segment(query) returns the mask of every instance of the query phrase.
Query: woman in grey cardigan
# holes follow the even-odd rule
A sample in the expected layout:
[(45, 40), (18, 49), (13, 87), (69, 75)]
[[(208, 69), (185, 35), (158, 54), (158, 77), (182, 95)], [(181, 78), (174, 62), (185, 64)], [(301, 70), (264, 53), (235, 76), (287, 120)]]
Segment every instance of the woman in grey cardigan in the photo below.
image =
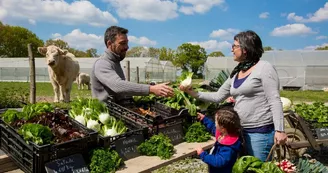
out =
[(262, 42), (259, 36), (254, 31), (245, 31), (237, 34), (234, 38), (234, 43), (232, 46), (232, 51), (234, 55), (234, 60), (239, 63), (232, 72), (230, 77), (220, 88), (217, 92), (197, 92), (189, 88), (180, 87), (181, 90), (196, 98), (206, 101), (219, 103), (232, 95), (236, 102), (234, 108), (239, 115), (244, 130), (243, 130), (246, 146), (247, 154), (257, 157), (263, 161), (265, 161), (274, 143), (283, 144), (287, 141), (287, 136), (284, 132), (284, 121), (283, 110), (279, 92), (279, 80), (278, 75), (274, 67), (269, 62), (261, 60), (260, 59), (264, 51), (263, 52)]

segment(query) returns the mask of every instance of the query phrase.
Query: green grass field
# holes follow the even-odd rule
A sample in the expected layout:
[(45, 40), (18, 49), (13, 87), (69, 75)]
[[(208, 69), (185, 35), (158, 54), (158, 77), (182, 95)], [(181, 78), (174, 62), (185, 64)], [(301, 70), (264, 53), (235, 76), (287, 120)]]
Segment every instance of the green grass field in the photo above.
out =
[[(282, 97), (286, 97), (294, 101), (301, 102), (311, 102), (315, 101), (328, 102), (328, 92), (318, 91), (282, 91), (280, 92)], [(52, 85), (49, 83), (37, 83), (36, 89), (36, 93), (37, 97), (51, 97), (53, 96), (53, 92)], [(29, 83), (25, 82), (0, 82), (0, 91), (4, 90), (7, 88), (29, 91)], [(86, 89), (82, 90), (78, 90), (76, 85), (78, 84), (74, 83), (71, 95), (72, 99), (76, 98), (77, 97), (91, 97), (91, 91)], [(193, 84), (196, 85), (203, 80), (199, 79), (195, 79), (197, 80), (193, 80)]]

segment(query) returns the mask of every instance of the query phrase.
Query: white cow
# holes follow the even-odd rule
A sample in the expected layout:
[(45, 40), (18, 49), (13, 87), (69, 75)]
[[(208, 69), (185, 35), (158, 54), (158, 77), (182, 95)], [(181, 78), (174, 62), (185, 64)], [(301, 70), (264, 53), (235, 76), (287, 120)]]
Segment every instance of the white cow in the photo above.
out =
[(78, 61), (76, 60), (74, 55), (66, 50), (63, 50), (53, 45), (49, 45), (51, 46), (43, 47), (38, 47), (38, 52), (41, 54), (46, 56), (46, 62), (48, 66), (49, 77), (53, 87), (55, 96), (54, 97), (54, 102), (64, 101), (65, 102), (69, 102), (70, 100), (70, 94), (72, 86), (72, 84), (75, 80), (79, 72), (80, 68)]
[(81, 90), (79, 89), (84, 89), (84, 85), (87, 85), (88, 86), (88, 90), (92, 89), (91, 88), (90, 85), (91, 87), (90, 79), (90, 75), (86, 73), (79, 73), (79, 75), (77, 77), (76, 81), (78, 85), (78, 89)]

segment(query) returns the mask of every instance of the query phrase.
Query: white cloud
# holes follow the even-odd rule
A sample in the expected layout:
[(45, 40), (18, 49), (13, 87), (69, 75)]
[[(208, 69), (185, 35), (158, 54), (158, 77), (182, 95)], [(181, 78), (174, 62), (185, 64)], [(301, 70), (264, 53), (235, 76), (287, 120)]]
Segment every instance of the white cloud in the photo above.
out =
[(278, 27), (274, 28), (274, 29), (271, 33), (272, 36), (285, 36), (302, 35), (314, 34), (317, 32), (314, 32), (311, 28), (306, 26), (307, 25), (301, 24), (289, 24), (287, 25)]
[(0, 19), (14, 20), (25, 20), (29, 21), (34, 20), (35, 22), (40, 21), (54, 23), (62, 23), (68, 25), (82, 24), (86, 24), (94, 26), (106, 26), (118, 23), (117, 19), (113, 17), (110, 13), (106, 11), (102, 11), (94, 5), (89, 1), (74, 1), (70, 3), (63, 1), (51, 1), (29, 0), (0, 0)]
[(196, 13), (200, 13), (202, 14), (208, 12), (212, 7), (217, 6), (221, 6), (224, 11), (228, 10), (226, 6), (224, 6), (225, 0), (178, 0), (182, 3), (187, 4), (189, 5), (182, 5), (179, 9), (180, 12), (186, 14), (186, 15), (190, 15)]
[(260, 14), (259, 17), (259, 18), (264, 19), (268, 18), (269, 16), (269, 12), (264, 12)]
[(139, 37), (132, 36), (128, 36), (129, 42), (144, 46), (148, 46), (146, 45), (153, 46), (154, 46), (158, 43), (155, 41), (153, 41), (149, 39), (148, 38), (143, 36), (138, 38)]
[(305, 47), (303, 50), (314, 50), (319, 47), (323, 47), (328, 46), (328, 43), (324, 43), (321, 45), (314, 45)]
[(32, 19), (28, 19), (28, 22), (33, 25), (37, 24), (36, 23), (36, 21)]
[(209, 41), (199, 42), (188, 42), (195, 45), (199, 45), (205, 49), (207, 50), (205, 51), (221, 51), (229, 49), (231, 49), (231, 43), (230, 43), (227, 41), (218, 42), (217, 40), (207, 40)]
[(323, 8), (318, 9), (314, 14), (309, 14), (308, 13), (307, 18), (305, 18), (301, 16), (297, 16), (296, 13), (289, 13), (287, 17), (288, 20), (292, 20), (298, 22), (319, 22), (323, 21), (328, 20), (328, 2), (326, 2)]
[(228, 28), (227, 30), (221, 29), (212, 31), (212, 34), (211, 32), (210, 37), (215, 38), (225, 39), (232, 40), (234, 35), (238, 33), (239, 32), (241, 32), (237, 29)]
[[(63, 40), (68, 43), (69, 46), (80, 50), (86, 50), (90, 48), (95, 48), (99, 50), (103, 50), (105, 47), (104, 41), (104, 37), (102, 35), (98, 35), (87, 33), (82, 32), (80, 29), (75, 29), (65, 35), (63, 35), (59, 33), (53, 33), (52, 36), (53, 39), (59, 39)], [(138, 38), (134, 36), (128, 36), (129, 40), (129, 42), (135, 43), (135, 44), (144, 46), (148, 45), (152, 46), (156, 45), (156, 41), (151, 40), (146, 37), (140, 37)]]
[(56, 33), (52, 34), (53, 39), (59, 39), (63, 40), (68, 43), (68, 44), (70, 47), (82, 50), (86, 50), (90, 48), (101, 48), (105, 47), (104, 41), (103, 40), (103, 36), (99, 36), (94, 34), (89, 34), (81, 32), (80, 29), (75, 29), (69, 33), (65, 35), (60, 35), (62, 34)]
[(103, 1), (108, 2), (114, 7), (115, 7), (117, 14), (122, 18), (130, 18), (139, 20), (150, 21), (148, 20), (164, 21), (168, 19), (176, 18), (178, 15), (177, 11), (178, 7), (177, 3), (175, 2), (170, 1), (166, 0), (105, 0)]
[(328, 37), (326, 36), (318, 36), (317, 35), (316, 40), (327, 39), (328, 39)]

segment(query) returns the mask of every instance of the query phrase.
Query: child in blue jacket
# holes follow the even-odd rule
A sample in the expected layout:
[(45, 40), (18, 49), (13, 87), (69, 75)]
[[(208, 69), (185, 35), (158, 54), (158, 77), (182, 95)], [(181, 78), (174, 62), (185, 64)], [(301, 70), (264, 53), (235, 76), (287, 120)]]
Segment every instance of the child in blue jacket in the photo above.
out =
[(230, 109), (221, 109), (216, 112), (215, 117), (215, 123), (204, 115), (205, 114), (198, 113), (198, 117), (201, 121), (212, 134), (216, 136), (216, 141), (213, 147), (209, 153), (205, 151), (201, 148), (197, 148), (196, 150), (202, 161), (208, 164), (210, 173), (232, 173), (232, 168), (237, 159), (238, 155), (242, 148), (242, 140), (239, 138), (241, 129), (240, 121), (238, 115), (234, 110)]

